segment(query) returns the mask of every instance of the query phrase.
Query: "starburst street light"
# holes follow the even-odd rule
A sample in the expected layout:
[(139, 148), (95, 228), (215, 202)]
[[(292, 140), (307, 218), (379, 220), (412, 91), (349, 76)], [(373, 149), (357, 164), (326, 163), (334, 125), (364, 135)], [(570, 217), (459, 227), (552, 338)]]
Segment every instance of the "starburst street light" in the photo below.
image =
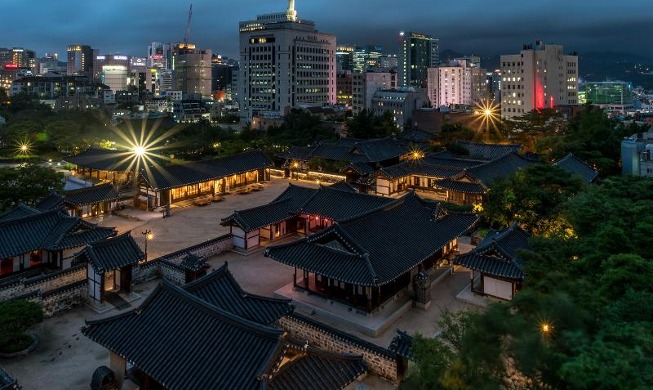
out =
[(147, 151), (145, 147), (143, 146), (137, 146), (134, 148), (134, 152), (137, 157), (141, 157), (145, 155)]
[(17, 143), (17, 151), (18, 155), (22, 156), (26, 156), (30, 154), (31, 145), (26, 141), (22, 141)]
[(499, 120), (498, 107), (490, 101), (483, 102), (477, 103), (474, 113), (476, 116), (477, 120), (480, 120), (479, 130), (484, 132), (484, 138), (489, 138), (490, 126), (491, 124), (493, 128)]

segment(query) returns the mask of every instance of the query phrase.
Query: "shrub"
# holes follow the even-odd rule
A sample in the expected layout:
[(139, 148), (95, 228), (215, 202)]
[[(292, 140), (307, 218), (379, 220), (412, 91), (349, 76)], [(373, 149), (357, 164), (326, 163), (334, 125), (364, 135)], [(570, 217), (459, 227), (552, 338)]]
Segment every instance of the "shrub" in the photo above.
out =
[(24, 332), (30, 327), (42, 321), (43, 316), (41, 307), (38, 304), (23, 300), (11, 300), (0, 303), (0, 352), (10, 353), (19, 351), (28, 347), (32, 342), (32, 338)]

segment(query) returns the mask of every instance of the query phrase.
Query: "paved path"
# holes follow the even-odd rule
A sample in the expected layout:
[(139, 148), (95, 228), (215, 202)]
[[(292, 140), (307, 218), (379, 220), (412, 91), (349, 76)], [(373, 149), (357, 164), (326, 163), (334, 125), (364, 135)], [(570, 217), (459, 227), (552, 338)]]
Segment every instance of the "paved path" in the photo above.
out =
[[(0, 360), (0, 364), (19, 381), (25, 390), (46, 388), (51, 389), (88, 390), (93, 371), (100, 365), (108, 365), (108, 354), (106, 349), (91, 341), (81, 334), (80, 329), (86, 319), (98, 318), (98, 314), (87, 308), (80, 308), (44, 321), (36, 330), (41, 335), (42, 343), (40, 350), (24, 358), (16, 360)], [(227, 195), (224, 201), (201, 207), (190, 207), (182, 209), (173, 209), (171, 217), (163, 218), (161, 214), (130, 210), (124, 211), (133, 218), (110, 216), (92, 221), (104, 226), (115, 226), (120, 233), (130, 230), (139, 244), (143, 245), (144, 237), (140, 233), (148, 229), (154, 233), (154, 239), (148, 243), (148, 257), (153, 258), (226, 234), (229, 230), (219, 224), (221, 219), (229, 215), (236, 209), (244, 209), (268, 203), (287, 188), (289, 180), (276, 179), (266, 184), (265, 190), (244, 195)], [(336, 323), (325, 322), (387, 348), (394, 335), (394, 329), (398, 328), (412, 333), (417, 332), (431, 337), (438, 332), (437, 323), (444, 310), (458, 310), (473, 307), (454, 298), (469, 282), (469, 272), (457, 271), (433, 289), (431, 306), (428, 311), (412, 308), (398, 319), (389, 330), (377, 337), (369, 337)], [(209, 264), (214, 268), (222, 266), (225, 261), (229, 261), (229, 268), (241, 286), (247, 291), (266, 296), (273, 296), (274, 291), (292, 282), (293, 269), (263, 256), (263, 250), (247, 256), (232, 252), (209, 258)], [(131, 302), (132, 306), (138, 306), (159, 282), (155, 281), (135, 286), (135, 291), (143, 297), (137, 301)], [(370, 389), (384, 389), (392, 387), (375, 377), (371, 377), (364, 382)], [(298, 184), (315, 187), (315, 182), (291, 181)], [(115, 315), (118, 311), (112, 310), (101, 317)]]

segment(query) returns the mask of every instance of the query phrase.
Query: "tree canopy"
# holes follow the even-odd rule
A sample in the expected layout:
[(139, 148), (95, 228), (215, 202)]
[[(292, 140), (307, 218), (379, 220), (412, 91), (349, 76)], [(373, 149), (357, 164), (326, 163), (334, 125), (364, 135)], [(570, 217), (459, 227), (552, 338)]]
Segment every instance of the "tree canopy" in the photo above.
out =
[[(653, 388), (653, 283), (653, 265), (650, 235), (652, 230), (653, 200), (650, 196), (653, 180), (639, 177), (614, 177), (588, 189), (563, 202), (559, 209), (576, 233), (575, 237), (535, 237), (528, 250), (520, 254), (525, 260), (526, 279), (521, 290), (511, 302), (491, 304), (485, 312), (456, 320), (465, 325), (456, 347), (443, 336), (436, 341), (416, 339), (417, 369), (412, 373), (431, 386), (407, 388), (465, 389), (645, 389)], [(427, 365), (420, 360), (419, 353), (430, 345), (446, 345), (449, 352), (434, 354)]]
[(63, 191), (63, 174), (55, 172), (53, 169), (32, 164), (25, 164), (14, 168), (12, 167), (6, 167), (0, 168), (0, 212), (14, 207), (20, 203), (24, 203), (28, 205), (32, 205), (49, 194), (52, 191)]

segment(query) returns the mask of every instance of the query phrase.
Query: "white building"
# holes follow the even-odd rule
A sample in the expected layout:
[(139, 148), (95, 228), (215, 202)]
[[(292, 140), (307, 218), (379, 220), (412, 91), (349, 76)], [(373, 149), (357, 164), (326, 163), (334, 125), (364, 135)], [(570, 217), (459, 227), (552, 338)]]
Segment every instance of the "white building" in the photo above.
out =
[(352, 113), (357, 114), (365, 109), (372, 110), (372, 99), (376, 91), (393, 89), (398, 86), (398, 80), (397, 73), (393, 71), (370, 70), (366, 72), (353, 74), (352, 89)]
[(320, 33), (316, 30), (314, 22), (298, 18), (294, 6), (294, 0), (290, 0), (287, 12), (261, 15), (257, 16), (257, 20), (240, 22), (240, 67), (238, 95), (241, 119), (248, 121), (264, 112), (276, 112), (283, 115), (291, 108), (301, 103), (336, 104), (336, 40), (335, 35)]
[(560, 105), (578, 105), (578, 55), (564, 55), (562, 45), (546, 45), (540, 41), (536, 41), (534, 45), (525, 45), (523, 49), (519, 54), (507, 55), (501, 55), (501, 113), (503, 118), (509, 118), (523, 115), (535, 109), (550, 108)]
[(128, 88), (130, 73), (130, 57), (126, 55), (117, 55), (110, 54), (106, 55), (97, 55), (95, 61), (98, 71), (98, 77), (102, 83), (108, 86), (114, 93), (118, 91), (126, 91)]

